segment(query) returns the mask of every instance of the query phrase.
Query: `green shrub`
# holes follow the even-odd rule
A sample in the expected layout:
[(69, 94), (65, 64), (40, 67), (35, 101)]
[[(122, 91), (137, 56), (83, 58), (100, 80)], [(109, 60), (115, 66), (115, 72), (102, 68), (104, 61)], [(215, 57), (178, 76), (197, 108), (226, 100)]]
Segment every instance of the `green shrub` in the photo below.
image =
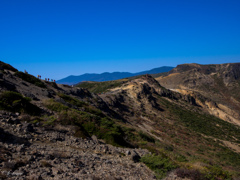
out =
[(88, 113), (93, 114), (97, 116), (104, 117), (106, 116), (102, 113), (102, 111), (94, 107), (83, 101), (81, 101), (68, 95), (67, 95), (60, 93), (57, 95), (62, 98), (62, 99), (68, 103), (78, 107), (84, 107), (86, 112), (90, 112)]
[(126, 82), (127, 82), (127, 79), (124, 79), (120, 80), (111, 81), (97, 82), (84, 82), (77, 85), (77, 87), (85, 88), (89, 90), (90, 92), (95, 93), (101, 93), (105, 92), (109, 89), (117, 87), (121, 85)]
[[(76, 99), (70, 96), (62, 94), (58, 95), (63, 98), (66, 102), (77, 105), (77, 106), (81, 106), (85, 107), (85, 111), (80, 111), (76, 109), (72, 109), (52, 99), (44, 101), (44, 105), (49, 109), (58, 113), (56, 121), (60, 122), (63, 125), (72, 125), (77, 127), (76, 130), (75, 135), (79, 137), (88, 137), (94, 135), (101, 139), (104, 139), (107, 143), (118, 146), (131, 147), (133, 146), (125, 140), (129, 133), (127, 128), (121, 129), (123, 128), (115, 123), (112, 119), (108, 118), (98, 109)], [(53, 123), (55, 121), (48, 121), (44, 123), (46, 124)]]
[(55, 88), (56, 89), (58, 89), (59, 88), (56, 83), (57, 82), (53, 82), (45, 81), (45, 83)]
[(89, 137), (89, 134), (85, 131), (83, 127), (79, 126), (77, 127), (76, 128), (74, 134), (74, 136), (78, 137), (85, 138)]
[(23, 80), (35, 85), (42, 88), (46, 88), (46, 85), (39, 79), (29, 74), (18, 71), (16, 73), (15, 71), (15, 76), (19, 77), (19, 78), (23, 79)]
[(73, 109), (69, 109), (67, 108), (61, 111), (59, 111), (58, 116), (58, 120), (61, 124), (66, 125), (80, 125), (82, 124), (84, 120), (90, 121), (91, 119), (91, 115), (90, 115), (85, 112), (78, 111)]
[(0, 109), (5, 110), (11, 111), (14, 112), (22, 112), (27, 113), (33, 115), (39, 115), (41, 112), (41, 110), (36, 106), (30, 103), (31, 99), (27, 97), (23, 97), (20, 93), (10, 91), (6, 91), (2, 93), (1, 92), (0, 99)]
[(96, 133), (97, 128), (95, 124), (92, 122), (88, 122), (90, 121), (83, 123), (82, 125), (85, 130), (86, 131), (90, 134), (94, 134), (95, 131)]
[(148, 167), (154, 171), (157, 178), (160, 179), (166, 176), (167, 172), (168, 172), (178, 167), (168, 158), (161, 155), (146, 155), (141, 158), (141, 162), (142, 162), (148, 166)]
[(68, 95), (62, 94), (64, 93), (59, 93), (58, 96), (65, 100), (67, 102), (73, 105), (80, 107), (86, 106), (89, 105), (85, 102), (79, 100)]
[(165, 99), (161, 98), (162, 103), (170, 110), (171, 115), (175, 117), (178, 121), (182, 122), (186, 127), (194, 131), (204, 135), (214, 137), (219, 139), (226, 140), (238, 143), (240, 143), (240, 128), (230, 123), (220, 119), (214, 116), (205, 114), (201, 114), (197, 112), (193, 112), (176, 105), (173, 105)]
[(173, 151), (174, 149), (175, 148), (171, 145), (165, 145), (164, 148), (166, 151)]
[(181, 178), (186, 178), (194, 180), (206, 180), (206, 178), (204, 176), (199, 170), (193, 169), (180, 168), (176, 170), (176, 175)]
[(180, 155), (177, 155), (175, 159), (179, 162), (187, 162), (187, 160), (185, 156), (178, 154)]
[(50, 99), (45, 101), (44, 100), (44, 105), (49, 109), (53, 111), (59, 112), (69, 109), (68, 107), (60, 103), (55, 101), (56, 100)]
[(205, 177), (208, 179), (213, 180), (217, 179), (224, 180), (231, 180), (232, 178), (231, 174), (228, 172), (223, 170), (221, 167), (217, 166), (209, 166), (205, 171)]
[(53, 116), (45, 116), (44, 119), (44, 123), (45, 127), (47, 125), (54, 125), (54, 123), (56, 120), (57, 119)]
[(71, 109), (67, 109), (60, 112), (59, 112), (58, 116), (58, 120), (61, 124), (66, 125), (73, 125), (79, 128), (76, 129), (75, 135), (81, 137), (96, 135), (98, 138), (103, 139), (108, 143), (112, 144), (113, 145), (130, 147), (130, 146), (124, 139), (126, 135), (123, 129), (112, 120), (108, 118), (102, 118), (98, 116), (91, 114), (87, 112), (84, 112)]
[(102, 113), (102, 111), (92, 106), (87, 106), (89, 107), (85, 107), (85, 111), (86, 111), (97, 116), (104, 117), (106, 116)]
[(155, 139), (147, 134), (142, 132), (141, 130), (139, 133), (139, 134), (142, 139), (149, 142), (155, 143)]

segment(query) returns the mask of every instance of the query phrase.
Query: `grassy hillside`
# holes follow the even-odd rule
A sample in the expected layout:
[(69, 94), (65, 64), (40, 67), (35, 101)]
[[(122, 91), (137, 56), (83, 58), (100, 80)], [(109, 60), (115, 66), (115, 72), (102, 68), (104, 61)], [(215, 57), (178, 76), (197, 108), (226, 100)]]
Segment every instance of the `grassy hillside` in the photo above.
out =
[[(148, 134), (134, 127), (121, 122), (115, 119), (110, 118), (101, 113), (101, 111), (84, 102), (82, 102), (69, 96), (58, 94), (70, 105), (66, 106), (54, 101), (45, 102), (46, 107), (56, 112), (55, 117), (49, 117), (51, 124), (61, 123), (67, 125), (74, 125), (78, 127), (75, 133), (77, 136), (86, 137), (94, 134), (108, 143), (119, 146), (130, 147), (138, 147), (145, 148), (152, 152), (153, 156), (144, 157), (141, 161), (145, 163), (156, 172), (157, 177), (162, 178), (170, 169), (180, 168), (179, 173), (185, 169), (185, 176), (191, 176), (192, 171), (199, 173), (205, 179), (231, 179), (232, 176), (238, 176), (236, 172), (240, 172), (240, 154), (234, 151), (225, 146), (223, 142), (228, 141), (234, 143), (239, 143), (240, 136), (240, 132), (239, 128), (213, 116), (203, 114), (186, 109), (170, 102), (164, 98), (158, 96), (158, 102), (164, 110), (166, 120), (162, 120), (152, 117), (152, 119), (155, 123), (155, 130), (151, 131), (154, 136)], [(84, 107), (85, 111), (70, 108), (72, 104), (79, 108)], [(160, 137), (164, 141), (160, 141), (156, 137)], [(47, 124), (43, 120), (42, 124)]]
[[(227, 141), (233, 143), (239, 144), (240, 136), (240, 128), (213, 116), (201, 114), (170, 103), (167, 99), (161, 98), (158, 98), (158, 102), (164, 110), (165, 119), (161, 119), (148, 116), (150, 118), (154, 121), (154, 128), (151, 132), (154, 136), (155, 141), (151, 141), (146, 138), (137, 142), (140, 147), (148, 149), (156, 155), (154, 157), (150, 157), (142, 160), (159, 175), (159, 168), (164, 169), (169, 166), (159, 165), (160, 166), (155, 165), (165, 160), (157, 160), (158, 156), (167, 158), (169, 163), (170, 161), (173, 165), (179, 168), (179, 174), (184, 171), (182, 177), (190, 177), (194, 179), (197, 178), (192, 175), (197, 173), (199, 179), (229, 179), (240, 176), (240, 153), (226, 146), (223, 142)], [(161, 138), (161, 140), (156, 139), (155, 136)]]
[(88, 89), (90, 92), (95, 93), (101, 93), (105, 92), (109, 89), (117, 87), (121, 85), (127, 81), (129, 80), (127, 79), (123, 79), (119, 80), (112, 81), (98, 82), (84, 82), (77, 85), (75, 86), (78, 87)]
[[(97, 108), (86, 102), (81, 101), (71, 96), (59, 93), (58, 95), (63, 101), (59, 102), (53, 99), (45, 100), (43, 105), (55, 114), (49, 115), (32, 116), (29, 121), (33, 123), (37, 123), (42, 126), (54, 126), (60, 123), (66, 126), (70, 125), (76, 127), (74, 134), (79, 137), (89, 137), (94, 134), (99, 138), (105, 140), (105, 142), (116, 146), (127, 147), (139, 147), (148, 149), (153, 155), (143, 157), (141, 161), (151, 168), (156, 174), (158, 178), (164, 177), (170, 170), (178, 168), (179, 176), (192, 177), (195, 172), (205, 179), (230, 179), (234, 176), (238, 176), (236, 172), (240, 172), (240, 155), (227, 147), (222, 142), (226, 140), (230, 142), (239, 143), (240, 136), (240, 132), (239, 128), (212, 116), (202, 114), (185, 109), (170, 102), (164, 98), (158, 96), (158, 102), (164, 110), (166, 120), (155, 118), (151, 114), (147, 115), (156, 123), (154, 125), (155, 129), (151, 131), (154, 136), (142, 131), (135, 127), (112, 118), (108, 117)], [(13, 101), (11, 97), (3, 93), (1, 97), (4, 97), (6, 102)], [(18, 95), (15, 97), (24, 98)], [(162, 138), (161, 142), (157, 137)]]

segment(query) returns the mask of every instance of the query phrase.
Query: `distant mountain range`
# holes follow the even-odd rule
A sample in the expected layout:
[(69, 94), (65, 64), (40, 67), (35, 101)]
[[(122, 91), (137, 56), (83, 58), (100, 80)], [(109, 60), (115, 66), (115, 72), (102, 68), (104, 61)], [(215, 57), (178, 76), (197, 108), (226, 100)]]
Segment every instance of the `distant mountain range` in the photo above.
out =
[(71, 85), (79, 83), (83, 81), (95, 81), (100, 82), (105, 81), (116, 80), (129, 77), (141, 75), (146, 74), (155, 74), (160, 73), (167, 72), (173, 69), (174, 67), (167, 66), (163, 66), (163, 67), (156, 68), (146, 71), (138, 72), (138, 73), (120, 72), (111, 72), (113, 73), (105, 72), (100, 74), (92, 73), (88, 73), (81, 75), (77, 76), (73, 76), (73, 75), (67, 77), (59, 80), (56, 82), (59, 84), (66, 84)]

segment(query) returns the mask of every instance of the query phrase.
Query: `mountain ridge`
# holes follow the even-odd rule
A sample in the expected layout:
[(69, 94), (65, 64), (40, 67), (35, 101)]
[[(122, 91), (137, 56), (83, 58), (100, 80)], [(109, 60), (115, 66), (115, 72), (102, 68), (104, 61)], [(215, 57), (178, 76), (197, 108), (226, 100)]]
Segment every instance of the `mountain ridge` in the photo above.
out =
[(62, 84), (66, 84), (70, 85), (77, 84), (83, 81), (94, 81), (98, 82), (107, 81), (116, 80), (129, 77), (141, 75), (146, 74), (155, 74), (165, 72), (167, 72), (174, 68), (175, 67), (165, 66), (161, 66), (163, 67), (155, 68), (154, 68), (150, 70), (134, 73), (126, 72), (104, 72), (99, 74), (97, 73), (86, 73), (78, 76), (72, 75), (71, 75), (67, 77), (56, 81), (57, 83)]

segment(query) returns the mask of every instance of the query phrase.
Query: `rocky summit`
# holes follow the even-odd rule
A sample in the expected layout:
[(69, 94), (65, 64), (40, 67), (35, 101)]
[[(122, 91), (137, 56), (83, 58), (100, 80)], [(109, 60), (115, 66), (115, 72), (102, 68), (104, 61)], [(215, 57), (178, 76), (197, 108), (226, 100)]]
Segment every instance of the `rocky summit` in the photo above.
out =
[(37, 78), (26, 72), (22, 72), (4, 62), (0, 62), (0, 179), (90, 179), (94, 180), (101, 179), (154, 179), (177, 180), (240, 179), (240, 146), (239, 107), (239, 93), (239, 69), (237, 64), (204, 66), (199, 64), (180, 65), (166, 74), (144, 75), (114, 81), (98, 82), (86, 82), (73, 86), (63, 85)]

